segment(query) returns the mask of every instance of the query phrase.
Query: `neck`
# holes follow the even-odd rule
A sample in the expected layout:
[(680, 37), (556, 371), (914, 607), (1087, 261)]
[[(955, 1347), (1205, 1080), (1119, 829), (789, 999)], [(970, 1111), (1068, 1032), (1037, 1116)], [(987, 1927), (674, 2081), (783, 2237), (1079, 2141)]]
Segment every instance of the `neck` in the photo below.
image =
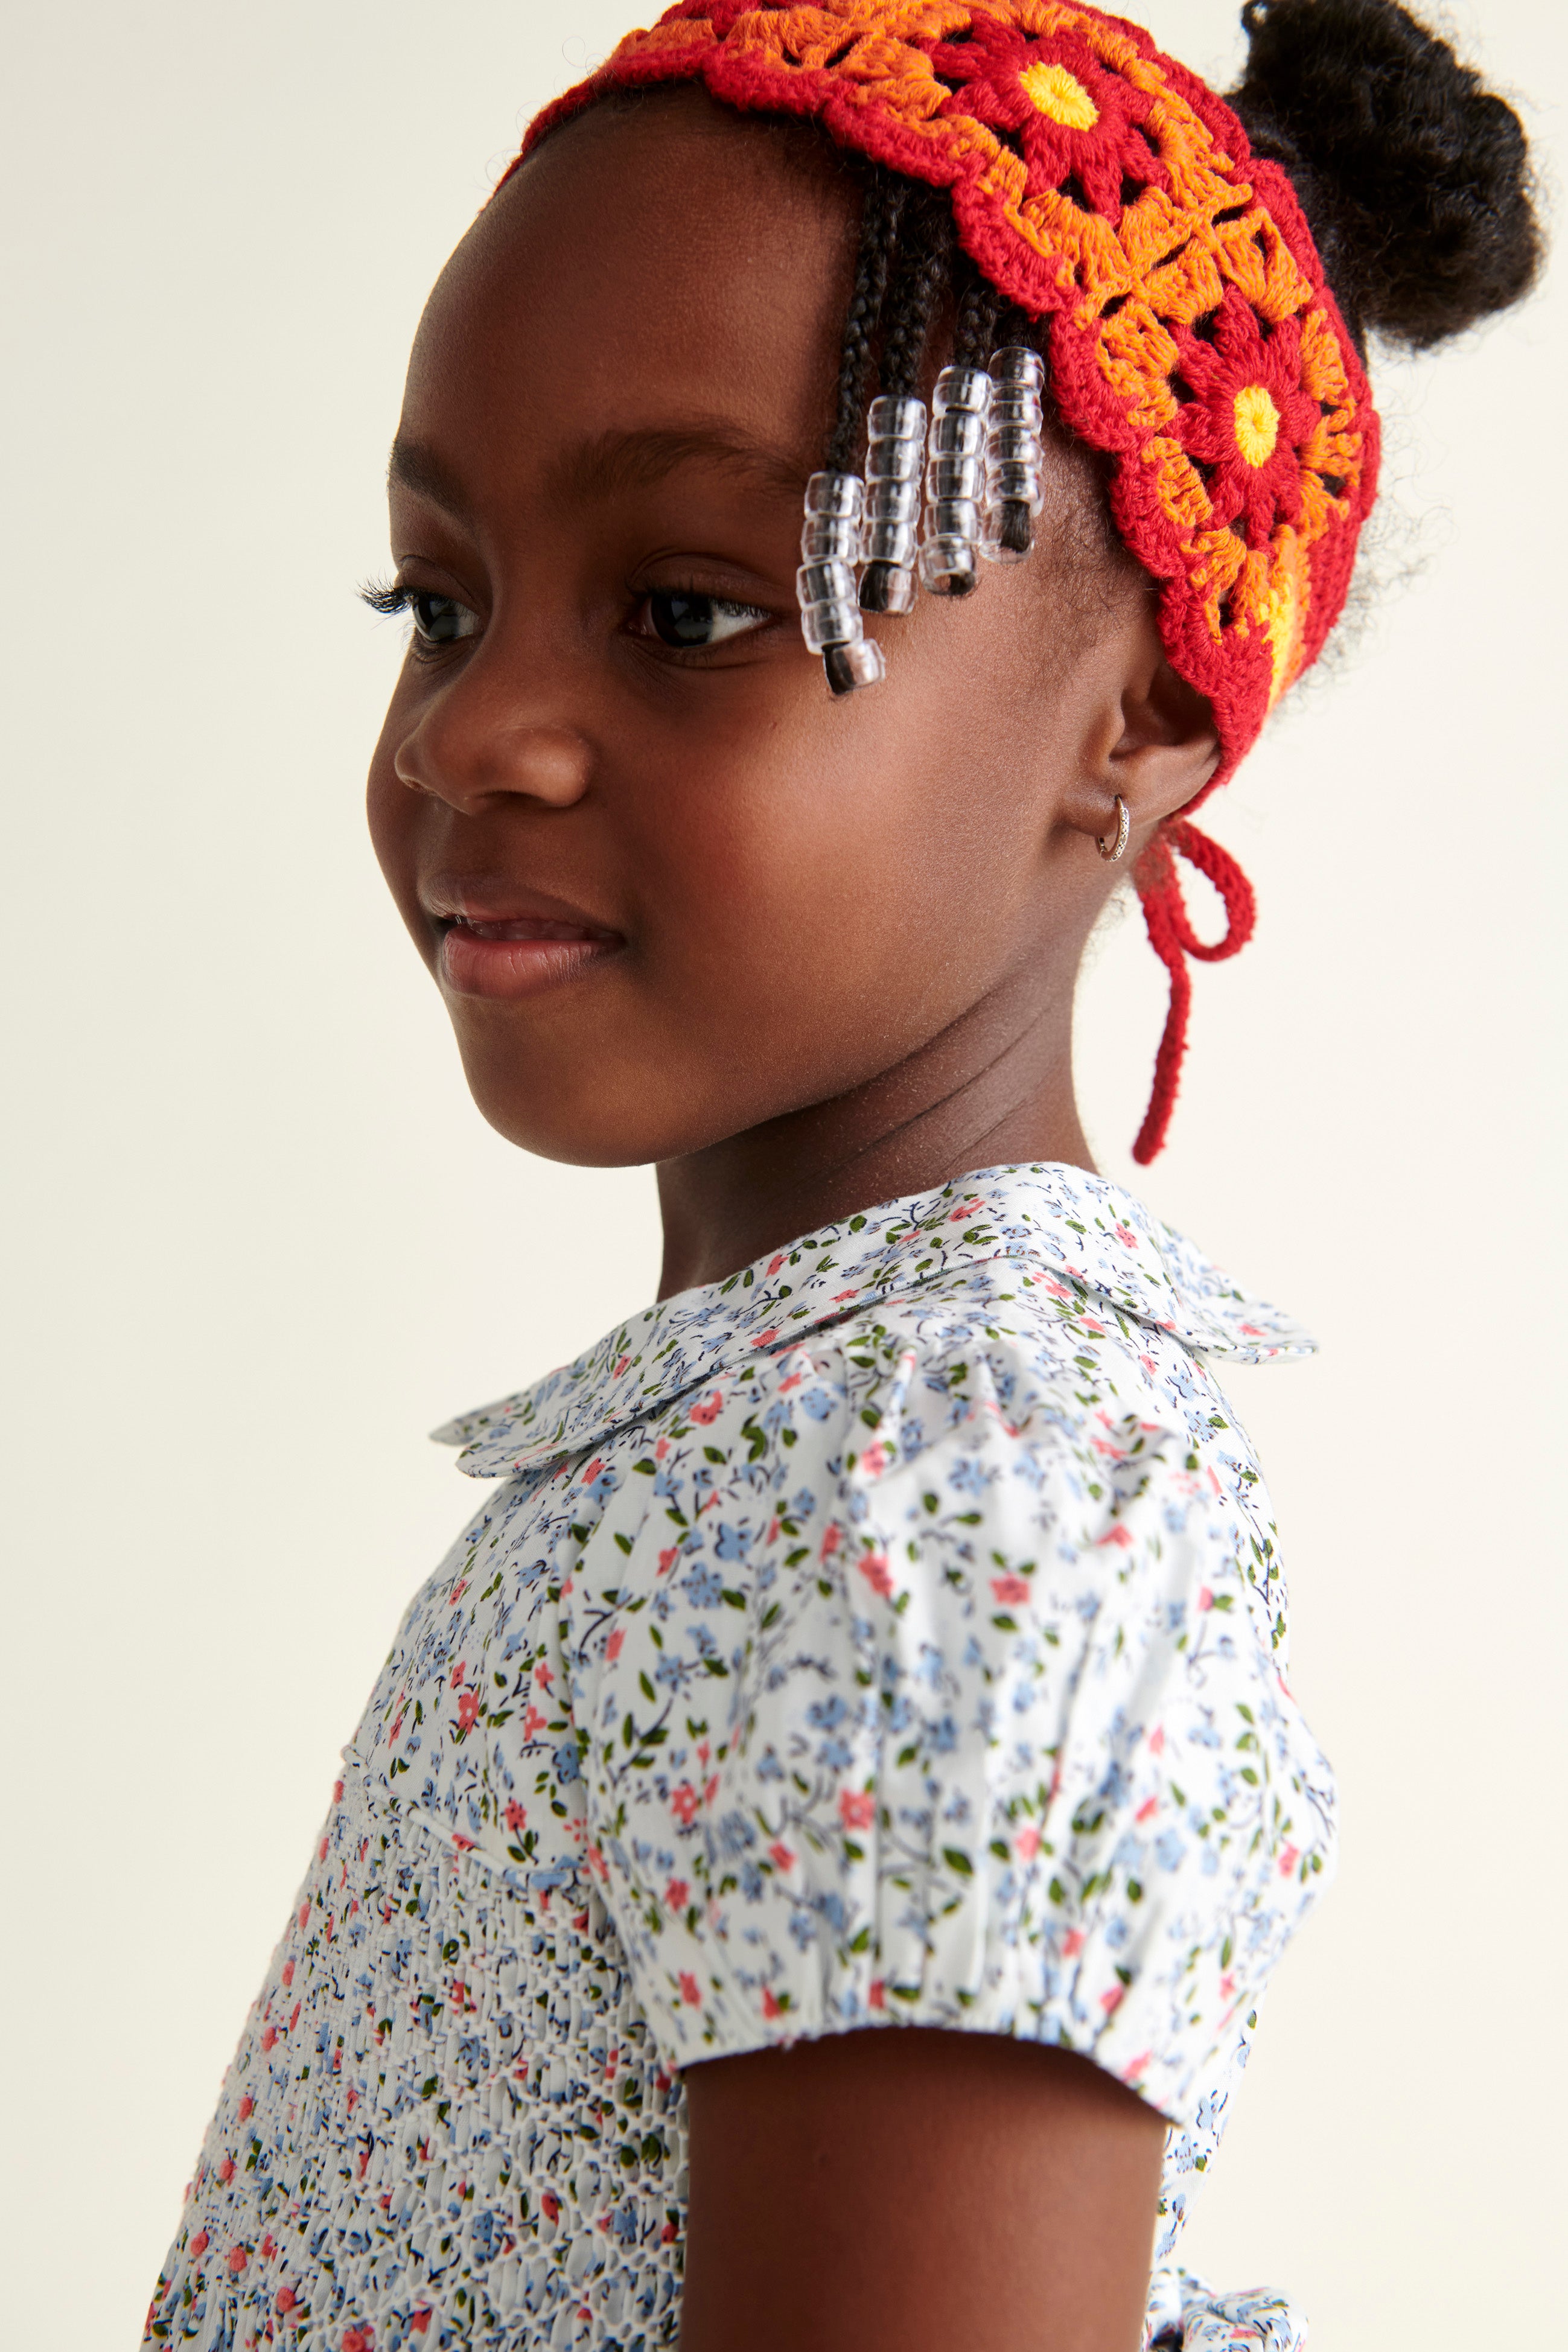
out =
[(720, 1280), (801, 1234), (886, 1200), (931, 1189), (983, 1166), (1047, 1160), (1093, 1169), (1074, 1096), (1071, 1059), (1071, 986), (1045, 1005), (1015, 1003), (1006, 989), (975, 1007), (900, 1062), (841, 1096), (791, 1113), (658, 1167), (665, 1244), (659, 1297)]

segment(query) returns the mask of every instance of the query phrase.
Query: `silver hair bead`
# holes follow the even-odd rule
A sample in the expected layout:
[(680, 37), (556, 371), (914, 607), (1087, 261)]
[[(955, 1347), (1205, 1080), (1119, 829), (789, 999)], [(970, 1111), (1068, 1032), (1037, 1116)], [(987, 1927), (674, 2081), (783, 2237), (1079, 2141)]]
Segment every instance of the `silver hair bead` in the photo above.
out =
[(909, 612), (914, 598), (914, 566), (918, 551), (921, 467), (925, 447), (928, 410), (919, 398), (882, 394), (872, 402), (868, 416), (868, 499), (859, 548), (863, 568), (858, 591), (862, 610), (897, 614)]
[(821, 656), (828, 687), (837, 696), (879, 681), (885, 672), (880, 648), (864, 637), (855, 578), (866, 486), (858, 476), (828, 470), (814, 474), (807, 484), (801, 541), (802, 562), (795, 576), (804, 639), (811, 651)]
[(927, 503), (920, 560), (921, 579), (929, 593), (944, 595), (965, 595), (978, 584), (982, 507), (986, 483), (984, 456), (986, 421), (993, 395), (992, 379), (985, 370), (951, 365), (940, 373), (932, 397), (933, 418), (928, 441), (925, 478)]
[(984, 550), (988, 560), (1002, 563), (1021, 562), (1033, 550), (1034, 519), (1043, 508), (1043, 391), (1046, 369), (1040, 354), (1027, 346), (1014, 345), (993, 353), (990, 369), (997, 386), (988, 421)]

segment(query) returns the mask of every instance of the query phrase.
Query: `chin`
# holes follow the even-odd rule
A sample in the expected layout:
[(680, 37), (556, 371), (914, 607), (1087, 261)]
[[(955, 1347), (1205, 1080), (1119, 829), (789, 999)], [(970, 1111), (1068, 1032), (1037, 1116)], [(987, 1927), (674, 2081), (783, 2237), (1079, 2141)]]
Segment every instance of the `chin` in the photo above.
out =
[(557, 1070), (520, 1071), (511, 1056), (498, 1069), (493, 1055), (469, 1045), (461, 1050), (464, 1071), (474, 1102), (488, 1124), (509, 1142), (537, 1157), (569, 1165), (603, 1168), (647, 1165), (693, 1149), (713, 1138), (697, 1129), (672, 1096), (650, 1098), (645, 1086), (633, 1088), (617, 1084), (614, 1076), (584, 1081), (579, 1065), (567, 1075)]

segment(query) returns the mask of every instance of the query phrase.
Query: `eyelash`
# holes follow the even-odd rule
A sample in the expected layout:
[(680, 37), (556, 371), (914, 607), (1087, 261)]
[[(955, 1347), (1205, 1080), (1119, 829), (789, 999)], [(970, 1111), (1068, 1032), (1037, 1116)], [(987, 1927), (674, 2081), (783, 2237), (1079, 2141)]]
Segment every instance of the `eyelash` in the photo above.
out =
[[(358, 592), (362, 601), (375, 612), (389, 617), (410, 612), (422, 598), (464, 610), (458, 600), (398, 581), (365, 583)], [(748, 604), (744, 600), (722, 597), (693, 582), (684, 581), (641, 593), (634, 598), (633, 612), (638, 612), (655, 596), (701, 600), (726, 613), (755, 614), (757, 628), (764, 627), (777, 617), (763, 607)], [(464, 639), (435, 640), (420, 628), (416, 615), (412, 646), (416, 657), (429, 659), (438, 656), (449, 645)], [(714, 649), (709, 646), (678, 647), (659, 639), (663, 653), (688, 667), (693, 657)], [(646, 645), (649, 637), (643, 632), (627, 632)], [(751, 629), (736, 635), (755, 634)]]

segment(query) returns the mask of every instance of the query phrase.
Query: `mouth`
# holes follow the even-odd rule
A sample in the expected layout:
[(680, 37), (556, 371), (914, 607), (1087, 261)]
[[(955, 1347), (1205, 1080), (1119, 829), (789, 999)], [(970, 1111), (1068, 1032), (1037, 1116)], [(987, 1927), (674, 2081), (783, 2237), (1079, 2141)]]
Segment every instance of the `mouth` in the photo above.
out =
[(464, 894), (453, 903), (427, 907), (439, 936), (438, 974), (445, 988), (463, 996), (515, 1001), (565, 983), (616, 955), (626, 944), (623, 935), (565, 913), (531, 911), (516, 903), (501, 908)]

